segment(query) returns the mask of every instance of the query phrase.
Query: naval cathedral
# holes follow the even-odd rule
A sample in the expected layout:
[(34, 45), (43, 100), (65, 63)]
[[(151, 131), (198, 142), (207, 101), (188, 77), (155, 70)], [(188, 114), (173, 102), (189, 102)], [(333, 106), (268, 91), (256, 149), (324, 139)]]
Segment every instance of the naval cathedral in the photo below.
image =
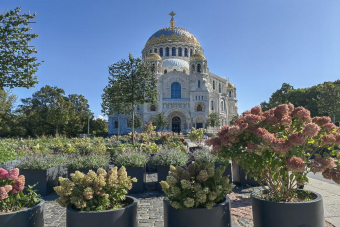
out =
[[(152, 120), (159, 113), (163, 113), (168, 120), (168, 125), (165, 130), (170, 131), (186, 133), (190, 132), (191, 128), (206, 128), (205, 122), (210, 113), (215, 112), (219, 114), (221, 122), (221, 126), (228, 125), (232, 119), (237, 113), (236, 87), (227, 79), (219, 76), (212, 73), (208, 67), (208, 62), (204, 55), (204, 51), (199, 42), (194, 35), (185, 29), (181, 28), (175, 26), (175, 22), (173, 16), (175, 15), (172, 11), (169, 16), (172, 16), (169, 27), (163, 28), (154, 33), (147, 41), (142, 52), (142, 59), (149, 65), (154, 65), (156, 69), (156, 74), (158, 81), (158, 103), (137, 106), (136, 114), (140, 116), (144, 124)], [(117, 134), (117, 114), (109, 117), (109, 134)], [(132, 131), (127, 126), (127, 120), (125, 116), (121, 116), (120, 132), (124, 134)]]

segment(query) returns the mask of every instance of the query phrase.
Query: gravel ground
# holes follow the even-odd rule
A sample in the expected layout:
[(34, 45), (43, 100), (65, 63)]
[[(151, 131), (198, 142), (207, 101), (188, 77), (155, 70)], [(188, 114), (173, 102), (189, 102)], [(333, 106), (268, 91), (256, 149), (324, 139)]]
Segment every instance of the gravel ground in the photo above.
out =
[[(148, 173), (147, 178), (146, 191), (142, 194), (130, 194), (139, 199), (138, 210), (137, 215), (139, 227), (155, 227), (164, 226), (163, 217), (163, 204), (162, 202), (166, 195), (157, 191), (157, 173)], [(54, 193), (50, 195), (43, 198), (46, 200), (45, 227), (62, 227), (66, 226), (66, 209), (58, 205), (55, 200), (58, 196)], [(248, 227), (252, 226), (252, 220), (249, 219), (249, 205), (244, 198), (248, 192), (246, 191), (241, 195), (237, 192), (232, 193), (228, 196), (231, 198), (234, 198), (239, 201), (237, 205), (232, 206), (232, 213), (236, 214), (239, 216), (232, 215), (232, 227)], [(245, 206), (244, 210), (239, 210), (244, 206)], [(250, 212), (251, 214), (251, 207)]]

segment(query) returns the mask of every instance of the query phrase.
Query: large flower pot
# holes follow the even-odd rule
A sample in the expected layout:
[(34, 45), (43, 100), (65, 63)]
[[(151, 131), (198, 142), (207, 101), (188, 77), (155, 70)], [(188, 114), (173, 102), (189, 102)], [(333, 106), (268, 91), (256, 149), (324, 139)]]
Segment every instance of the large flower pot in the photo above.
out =
[(42, 200), (40, 203), (35, 206), (31, 207), (27, 209), (14, 212), (6, 213), (1, 213), (0, 216), (0, 226), (9, 227), (43, 227), (44, 225), (44, 216), (45, 202)]
[(322, 197), (320, 194), (314, 192), (310, 192), (316, 196), (315, 200), (300, 202), (275, 202), (267, 201), (257, 197), (253, 193), (252, 199), (252, 203), (253, 219), (254, 227), (289, 227), (287, 226), (296, 227), (324, 227), (325, 225), (323, 204)]
[(230, 227), (231, 225), (230, 202), (230, 200), (227, 196), (225, 201), (219, 204), (215, 205), (212, 209), (202, 208), (180, 209), (176, 209), (172, 207), (170, 203), (166, 200), (163, 201), (164, 209), (164, 226), (167, 227), (210, 227), (208, 226), (215, 227)]
[(237, 184), (238, 185), (244, 185), (255, 186), (259, 186), (259, 184), (254, 178), (247, 176), (247, 175), (244, 169), (240, 166), (234, 163), (232, 163), (232, 169), (233, 179), (233, 183)]
[[(226, 168), (225, 172), (223, 174), (224, 178), (226, 176), (229, 176), (229, 183), (232, 183), (232, 171), (231, 164), (230, 162)], [(226, 166), (225, 165), (224, 163), (215, 163), (215, 168), (217, 168), (222, 165), (222, 166)]]
[(130, 175), (132, 179), (134, 176), (137, 180), (137, 182), (133, 182), (132, 188), (133, 189), (129, 190), (129, 194), (132, 193), (143, 193), (144, 189), (144, 185), (146, 182), (146, 173), (145, 166), (141, 167), (126, 167), (127, 174), (129, 177)]
[(38, 183), (35, 188), (37, 191), (37, 193), (42, 194), (40, 195), (45, 196), (54, 192), (53, 186), (54, 187), (58, 185), (59, 170), (59, 167), (52, 167), (46, 170), (39, 170), (21, 169), (19, 173), (25, 176), (25, 185), (33, 185), (37, 183)]
[(161, 185), (159, 183), (162, 181), (166, 181), (166, 179), (168, 175), (170, 167), (168, 166), (157, 166), (158, 183), (157, 187), (159, 192), (163, 192)]
[(3, 163), (0, 164), (0, 168), (2, 168), (8, 171), (15, 168), (21, 163), (21, 160), (14, 160), (10, 161)]
[(66, 212), (66, 226), (73, 227), (114, 227), (138, 227), (137, 218), (137, 205), (138, 201), (135, 197), (126, 196), (125, 204), (126, 203), (130, 204), (125, 207), (113, 210), (104, 211), (96, 212), (78, 211), (69, 206), (67, 207)]

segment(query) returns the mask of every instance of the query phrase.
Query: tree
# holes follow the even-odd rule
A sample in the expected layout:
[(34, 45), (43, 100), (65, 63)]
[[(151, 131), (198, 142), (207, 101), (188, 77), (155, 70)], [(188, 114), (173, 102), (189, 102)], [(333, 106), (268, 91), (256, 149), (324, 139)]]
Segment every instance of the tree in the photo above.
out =
[(152, 123), (154, 123), (152, 124), (158, 127), (161, 127), (163, 129), (164, 126), (165, 128), (168, 124), (168, 121), (166, 117), (165, 117), (163, 113), (158, 113), (155, 117)]
[(319, 111), (322, 114), (328, 114), (329, 116), (333, 116), (333, 123), (335, 123), (335, 116), (340, 114), (340, 80), (338, 80), (333, 83), (331, 82), (326, 82), (320, 86), (320, 93), (318, 101), (318, 105)]
[(69, 112), (69, 120), (65, 130), (68, 135), (71, 136), (76, 136), (82, 133), (86, 132), (89, 117), (93, 118), (93, 114), (91, 112), (89, 108), (88, 100), (82, 95), (75, 94), (71, 94), (69, 95), (68, 96), (68, 100), (71, 104), (71, 108)]
[(111, 78), (109, 78), (109, 85), (108, 85), (104, 88), (104, 92), (102, 95), (102, 102), (101, 106), (102, 108), (102, 112), (108, 116), (113, 115), (117, 112), (118, 118), (118, 124), (117, 133), (119, 139), (120, 131), (120, 114), (129, 114), (131, 113), (130, 108), (131, 110), (130, 106), (125, 103), (124, 102), (124, 95), (121, 83), (115, 79)]
[(238, 115), (238, 114), (234, 116), (233, 115), (232, 119), (229, 124), (231, 125), (235, 124), (236, 121), (239, 116)]
[(33, 29), (29, 27), (30, 20), (36, 17), (36, 12), (32, 15), (28, 14), (19, 14), (22, 8), (18, 7), (13, 10), (0, 14), (0, 46), (1, 44), (0, 53), (0, 89), (7, 87), (13, 88), (14, 87), (24, 87), (28, 88), (33, 87), (37, 82), (38, 84), (37, 76), (34, 76), (40, 63), (38, 62), (36, 57), (32, 57), (31, 54), (38, 53), (36, 49), (29, 46), (29, 42), (38, 36), (38, 34), (30, 34), (29, 31)]
[(206, 126), (209, 127), (209, 126), (212, 127), (216, 127), (220, 126), (220, 121), (219, 114), (215, 112), (212, 112), (212, 114), (211, 112), (206, 120)]
[[(137, 128), (141, 128), (143, 125), (143, 123), (141, 117), (137, 115), (134, 116), (136, 117), (132, 118), (133, 117), (128, 118), (128, 122), (127, 126), (131, 128), (133, 127)], [(134, 119), (134, 123), (133, 120), (133, 118)]]
[(15, 128), (16, 117), (14, 113), (13, 112), (13, 107), (18, 97), (9, 90), (4, 90), (0, 89), (0, 136), (3, 137), (7, 137), (12, 136), (13, 131)]
[(268, 104), (267, 102), (263, 102), (260, 104), (261, 108), (265, 111), (270, 109), (278, 105), (282, 104), (289, 103), (288, 97), (287, 94), (290, 91), (294, 89), (293, 86), (292, 86), (287, 83), (283, 83), (281, 88), (274, 92), (270, 98)]
[(94, 119), (93, 117), (90, 122), (91, 135), (96, 136), (104, 136), (108, 134), (108, 125), (106, 121), (102, 119), (98, 118)]
[(109, 72), (112, 80), (116, 81), (120, 84), (122, 91), (123, 97), (122, 102), (131, 106), (132, 126), (132, 132), (133, 144), (134, 142), (134, 129), (135, 127), (134, 122), (136, 105), (138, 104), (141, 105), (147, 103), (155, 103), (157, 100), (157, 82), (156, 78), (154, 74), (154, 69), (149, 67), (139, 58), (134, 58), (130, 52), (129, 56), (129, 60), (127, 61), (123, 59), (116, 63), (112, 64), (109, 68)]

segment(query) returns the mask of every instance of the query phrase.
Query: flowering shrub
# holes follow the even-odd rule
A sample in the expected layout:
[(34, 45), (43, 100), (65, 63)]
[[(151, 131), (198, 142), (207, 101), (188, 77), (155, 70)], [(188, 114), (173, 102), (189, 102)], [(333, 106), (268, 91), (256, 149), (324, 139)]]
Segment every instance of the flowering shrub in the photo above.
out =
[(140, 148), (144, 153), (149, 154), (155, 154), (159, 152), (160, 148), (157, 144), (150, 142), (146, 142), (148, 143), (144, 143), (140, 144)]
[[(290, 201), (295, 194), (298, 186), (303, 185), (308, 181), (307, 174), (309, 171), (316, 172), (322, 172), (323, 176), (340, 184), (340, 165), (330, 156), (340, 158), (340, 151), (334, 149), (334, 146), (340, 145), (340, 137), (339, 128), (332, 124), (330, 117), (317, 117), (311, 118), (309, 111), (302, 107), (294, 108), (293, 104), (284, 104), (276, 107), (265, 112), (259, 107), (255, 107), (248, 111), (244, 112), (231, 127), (225, 126), (218, 132), (218, 137), (209, 139), (206, 143), (213, 146), (213, 151), (220, 154), (224, 157), (232, 160), (239, 164), (252, 176), (268, 191), (267, 198), (278, 201)], [(312, 156), (316, 156), (313, 161)]]
[(21, 210), (21, 209), (31, 207), (39, 203), (40, 196), (36, 194), (30, 185), (28, 189), (29, 192), (26, 196), (23, 192), (25, 185), (25, 178), (23, 175), (19, 175), (19, 169), (17, 168), (8, 171), (4, 169), (0, 168), (0, 212), (11, 212)]
[(164, 133), (160, 136), (160, 140), (164, 143), (166, 144), (171, 142), (172, 140), (173, 142), (173, 135), (170, 131), (169, 133)]
[(200, 145), (203, 138), (204, 134), (206, 131), (206, 129), (202, 128), (198, 129), (192, 128), (192, 130), (188, 135), (189, 139), (193, 142), (194, 142), (199, 145)]
[(150, 134), (156, 130), (156, 126), (153, 126), (152, 122), (147, 122), (144, 127), (143, 130), (145, 132), (148, 134)]
[(169, 165), (178, 166), (185, 166), (188, 161), (188, 154), (180, 150), (162, 147), (161, 151), (152, 158), (152, 163), (157, 166), (171, 166)]
[(163, 190), (167, 196), (170, 203), (174, 208), (178, 209), (197, 208), (197, 207), (210, 209), (217, 204), (222, 202), (224, 198), (232, 189), (233, 185), (229, 183), (228, 177), (223, 177), (222, 175), (225, 170), (226, 166), (221, 166), (215, 169), (215, 165), (212, 163), (202, 163), (197, 161), (191, 164), (186, 168), (170, 166), (169, 176), (168, 176), (166, 181), (160, 182)]
[(114, 167), (107, 173), (104, 169), (100, 168), (95, 172), (91, 170), (86, 174), (77, 171), (73, 174), (71, 174), (72, 181), (67, 178), (59, 177), (60, 185), (53, 188), (60, 197), (56, 200), (61, 206), (65, 207), (69, 205), (78, 210), (83, 211), (102, 211), (116, 209), (124, 206), (125, 196), (132, 187), (132, 182), (137, 182), (136, 178), (132, 178), (128, 176), (125, 167), (118, 168)]
[(130, 150), (118, 154), (114, 159), (114, 161), (117, 166), (134, 167), (141, 167), (145, 165), (148, 161), (148, 159), (147, 155), (141, 152), (136, 151), (132, 150)]

